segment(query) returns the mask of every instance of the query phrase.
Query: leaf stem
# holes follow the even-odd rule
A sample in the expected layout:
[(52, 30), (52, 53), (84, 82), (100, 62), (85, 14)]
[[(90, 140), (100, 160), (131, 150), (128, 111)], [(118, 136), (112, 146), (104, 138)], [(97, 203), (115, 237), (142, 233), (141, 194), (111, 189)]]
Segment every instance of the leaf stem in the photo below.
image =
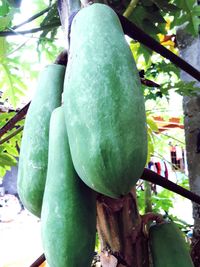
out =
[(14, 49), (7, 54), (6, 53), (6, 57), (10, 56), (11, 55), (22, 48), (23, 47), (25, 46), (30, 39), (29, 37), (29, 39), (22, 43)]
[(121, 23), (124, 33), (125, 34), (141, 43), (152, 50), (158, 53), (165, 58), (168, 59), (177, 66), (181, 69), (186, 72), (194, 78), (199, 81), (200, 81), (200, 71), (195, 68), (180, 57), (173, 53), (162, 45), (149, 35), (142, 30), (135, 24), (130, 21), (126, 18), (118, 13), (117, 13)]
[(0, 37), (3, 37), (15, 35), (21, 35), (34, 33), (48, 29), (54, 28), (59, 26), (61, 25), (60, 22), (55, 22), (57, 23), (47, 24), (49, 25), (44, 25), (40, 27), (31, 29), (30, 30), (18, 31), (12, 31), (14, 30), (6, 31), (1, 31), (0, 33)]
[(136, 6), (138, 2), (138, 0), (132, 0), (123, 14), (124, 17), (128, 18), (132, 13)]
[(32, 21), (36, 19), (41, 16), (47, 12), (52, 8), (50, 7), (47, 8), (34, 15), (25, 21), (19, 24), (12, 27), (12, 30), (14, 30)]
[(13, 137), (15, 136), (23, 130), (24, 126), (19, 127), (16, 131), (15, 131), (6, 137), (4, 139), (0, 140), (0, 145), (1, 145), (9, 140)]
[(9, 130), (10, 130), (14, 127), (17, 122), (23, 119), (27, 112), (30, 104), (30, 102), (26, 105), (13, 117), (1, 128), (0, 129), (0, 138)]
[(159, 133), (162, 135), (172, 139), (184, 145), (186, 144), (182, 141), (170, 135), (165, 134), (163, 133)]
[(149, 169), (145, 168), (143, 173), (141, 177), (142, 180), (148, 181), (161, 186), (184, 197), (198, 204), (200, 204), (200, 196), (178, 185), (169, 180), (154, 172)]

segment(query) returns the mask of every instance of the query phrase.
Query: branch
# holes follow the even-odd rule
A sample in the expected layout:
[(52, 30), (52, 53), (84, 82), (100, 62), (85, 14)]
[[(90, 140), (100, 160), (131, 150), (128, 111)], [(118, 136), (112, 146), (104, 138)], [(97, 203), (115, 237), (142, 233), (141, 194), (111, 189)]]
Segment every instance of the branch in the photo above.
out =
[(149, 80), (150, 79), (140, 78), (141, 83), (146, 86), (149, 87), (160, 88), (161, 86), (153, 81)]
[(12, 30), (14, 30), (32, 21), (36, 19), (41, 16), (47, 12), (52, 8), (50, 7), (47, 8), (34, 15), (25, 21), (19, 24), (12, 27)]
[(4, 139), (0, 140), (0, 145), (1, 145), (9, 140), (13, 137), (15, 136), (23, 130), (24, 126), (19, 127), (16, 131), (15, 131), (6, 137)]
[(31, 30), (17, 31), (0, 31), (0, 37), (3, 37), (17, 35), (21, 35), (34, 33), (48, 29), (54, 28), (60, 26), (60, 22), (56, 22), (58, 23), (54, 23), (46, 25), (36, 28), (30, 29)]
[(158, 53), (165, 58), (168, 59), (177, 66), (181, 69), (186, 72), (194, 78), (200, 81), (200, 72), (191, 65), (189, 64), (184, 60), (173, 53), (168, 49), (163, 46), (149, 35), (139, 28), (133, 23), (131, 22), (123, 16), (119, 14), (118, 14), (124, 33), (130, 37), (137, 40), (138, 41), (149, 48), (150, 49)]
[(30, 102), (25, 106), (13, 117), (0, 129), (0, 138), (8, 131), (12, 129), (18, 121), (22, 120), (26, 114), (28, 110), (30, 103)]
[(148, 181), (163, 187), (184, 197), (198, 204), (200, 204), (200, 196), (199, 196), (192, 192), (174, 183), (152, 171), (146, 168), (145, 168), (143, 173), (141, 177), (141, 179)]
[(44, 254), (42, 254), (35, 262), (30, 265), (30, 267), (39, 267), (45, 260), (46, 259)]

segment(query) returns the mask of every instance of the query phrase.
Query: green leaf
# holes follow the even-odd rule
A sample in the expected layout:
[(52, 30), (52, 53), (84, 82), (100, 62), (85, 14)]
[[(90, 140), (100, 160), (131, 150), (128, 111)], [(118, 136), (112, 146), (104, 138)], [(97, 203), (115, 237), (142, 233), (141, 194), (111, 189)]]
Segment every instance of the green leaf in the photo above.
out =
[(181, 25), (185, 23), (187, 24), (186, 30), (190, 33), (195, 36), (197, 36), (199, 32), (199, 27), (200, 23), (199, 16), (199, 6), (197, 6), (197, 4), (196, 0), (177, 0), (176, 3), (176, 4), (180, 9), (180, 11), (176, 13), (176, 14), (174, 17), (174, 21), (172, 25), (174, 26), (178, 26)]
[(11, 24), (12, 16), (13, 18), (12, 14), (9, 13), (8, 15), (1, 17), (0, 18), (0, 31), (1, 31), (9, 27)]
[(194, 6), (192, 11), (193, 13), (193, 15), (198, 16), (200, 16), (200, 5), (196, 5), (198, 6)]
[(27, 88), (22, 79), (23, 79), (22, 72), (20, 72), (21, 67), (20, 64), (20, 60), (17, 64), (13, 64), (15, 63), (7, 57), (5, 61), (0, 64), (0, 72), (1, 70), (3, 74), (0, 79), (1, 87), (3, 92), (2, 99), (4, 100), (9, 99), (10, 104), (16, 109), (18, 102), (19, 104), (20, 96), (24, 95), (24, 92)]
[(162, 86), (163, 90), (174, 90), (179, 94), (183, 96), (196, 96), (200, 91), (200, 87), (196, 86), (196, 82), (194, 81), (188, 82), (180, 81), (174, 84), (168, 83), (164, 83)]
[(148, 127), (152, 130), (150, 131), (159, 132), (158, 127), (156, 123), (153, 118), (152, 118), (149, 116), (147, 116), (147, 123)]
[(16, 165), (17, 162), (15, 158), (10, 155), (6, 153), (2, 153), (1, 155), (0, 153), (0, 166), (12, 166)]
[(9, 10), (9, 6), (6, 0), (2, 0), (0, 3), (0, 16), (6, 16), (8, 14)]
[(152, 54), (153, 54), (153, 51), (146, 47), (147, 46), (141, 45), (140, 46), (138, 50), (138, 54), (141, 55), (143, 55), (145, 60), (146, 64), (148, 64)]
[(143, 21), (148, 15), (148, 13), (146, 9), (144, 8), (146, 7), (141, 6), (137, 6), (134, 10), (132, 14), (129, 16), (129, 20), (133, 22), (139, 27), (143, 29)]
[(0, 183), (3, 179), (3, 178), (5, 175), (8, 169), (9, 170), (11, 169), (9, 167), (5, 168), (1, 166), (0, 167)]
[(2, 37), (0, 37), (0, 61), (1, 61), (5, 58), (7, 50), (7, 45), (6, 38)]
[[(42, 27), (50, 24), (54, 24), (59, 26), (60, 24), (60, 19), (57, 7), (57, 3), (54, 3), (51, 8), (48, 12), (43, 21), (41, 22), (40, 26)], [(44, 43), (49, 40), (47, 39), (49, 38), (45, 39), (50, 32), (51, 36), (51, 42), (52, 44), (52, 40), (56, 38), (55, 37), (57, 33), (57, 27), (52, 29), (47, 29), (42, 32), (40, 36), (40, 38), (38, 42), (38, 46), (42, 43)]]
[(7, 153), (8, 153), (14, 157), (18, 157), (19, 155), (19, 153), (16, 147), (16, 143), (15, 146), (13, 146), (9, 144), (8, 145), (7, 143), (6, 148)]
[(167, 12), (171, 11), (175, 11), (180, 10), (178, 7), (173, 4), (169, 3), (169, 1), (167, 0), (152, 0), (152, 2), (154, 2), (157, 6), (158, 8), (162, 10)]

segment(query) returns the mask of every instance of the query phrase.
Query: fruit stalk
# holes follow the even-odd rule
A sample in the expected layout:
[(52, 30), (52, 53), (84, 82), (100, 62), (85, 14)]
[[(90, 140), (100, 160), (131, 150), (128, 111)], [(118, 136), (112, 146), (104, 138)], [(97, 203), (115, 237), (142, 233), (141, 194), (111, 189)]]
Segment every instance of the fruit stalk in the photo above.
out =
[[(100, 241), (101, 245), (101, 253), (100, 257), (102, 266), (108, 266), (107, 263), (112, 264), (110, 266), (115, 266), (120, 267), (124, 266), (133, 267), (149, 267), (149, 259), (148, 252), (147, 239), (143, 231), (143, 225), (141, 217), (138, 212), (135, 188), (130, 193), (123, 197), (119, 199), (113, 199), (99, 194), (97, 198), (97, 228)], [(117, 261), (117, 265), (113, 265), (115, 261)]]

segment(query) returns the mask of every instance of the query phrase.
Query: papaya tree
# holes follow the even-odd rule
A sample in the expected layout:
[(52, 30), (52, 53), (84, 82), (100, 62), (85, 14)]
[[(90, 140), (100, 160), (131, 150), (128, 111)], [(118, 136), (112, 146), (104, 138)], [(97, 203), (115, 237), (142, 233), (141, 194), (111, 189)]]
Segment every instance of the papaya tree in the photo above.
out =
[[(130, 47), (137, 64), (140, 68), (140, 78), (145, 87), (144, 92), (146, 98), (157, 98), (168, 95), (169, 89), (175, 88), (182, 95), (196, 94), (198, 90), (193, 83), (186, 84), (180, 81), (179, 71), (173, 64), (181, 68), (199, 81), (199, 71), (180, 58), (170, 52), (170, 49), (177, 54), (177, 44), (175, 26), (186, 24), (185, 31), (197, 37), (199, 24), (199, 8), (193, 0), (187, 2), (181, 1), (141, 1), (93, 1), (108, 5), (116, 11), (124, 33), (131, 38)], [(151, 222), (157, 223), (153, 226), (159, 231), (161, 225), (167, 226), (172, 224), (165, 223), (162, 216), (152, 212), (141, 215), (138, 204), (137, 191), (134, 186), (128, 194), (116, 199), (97, 192), (96, 198), (97, 218), (96, 226), (100, 243), (100, 261), (102, 266), (151, 266), (152, 259), (149, 255), (149, 239), (151, 246), (151, 253), (155, 266), (162, 266), (159, 260), (166, 260), (166, 264), (170, 264), (170, 255), (164, 254), (162, 258), (158, 255), (161, 251), (167, 252), (165, 248), (160, 248), (156, 242), (160, 242), (162, 233), (157, 236), (149, 226)], [(2, 62), (1, 66), (9, 82), (8, 90), (3, 93), (4, 99), (8, 98), (15, 107), (21, 91), (25, 87), (19, 74), (12, 70), (16, 65), (17, 58), (5, 57), (8, 44), (4, 36), (19, 34), (28, 34), (40, 31), (41, 33), (38, 46), (45, 54), (55, 58), (58, 53), (58, 48), (55, 44), (56, 33), (61, 20), (66, 49), (70, 51), (71, 26), (78, 11), (85, 8), (94, 3), (85, 1), (63, 1), (58, 1), (58, 12), (56, 3), (50, 1), (50, 5), (25, 22), (25, 24), (46, 14), (45, 18), (40, 22), (40, 27), (21, 31), (17, 30), (21, 25), (12, 26), (12, 19), (13, 13), (19, 5), (13, 1), (1, 1), (3, 27), (0, 33), (2, 50)], [(23, 119), (30, 105), (25, 106), (14, 115), (9, 113), (4, 113), (0, 135), (6, 137), (1, 140), (2, 147), (1, 152), (2, 170), (6, 170), (8, 166), (14, 164), (15, 158), (18, 154), (16, 146), (20, 146), (19, 132), (23, 129)], [(184, 196), (200, 204), (198, 196), (164, 179), (145, 168), (140, 174), (141, 178), (160, 185)], [(166, 238), (178, 234), (176, 239), (168, 240), (168, 244), (179, 242), (181, 250), (177, 253), (184, 254), (184, 263), (180, 263), (180, 266), (192, 266), (191, 260), (181, 238), (178, 237), (181, 233), (176, 229), (166, 235)], [(67, 57), (65, 52), (54, 62), (59, 65), (68, 65)], [(165, 73), (167, 82), (157, 84), (157, 77), (160, 72)], [(154, 50), (167, 59), (155, 59)], [(106, 49), (112, 49), (112, 39)], [(0, 83), (5, 86), (6, 82), (3, 78)], [(149, 189), (149, 184), (146, 182), (146, 193)], [(79, 36), (76, 36), (76, 43), (79, 43)], [(153, 151), (149, 144), (149, 153)], [(174, 74), (176, 77), (174, 84), (173, 80)], [(95, 37), (98, 38), (98, 29)], [(151, 204), (147, 211), (152, 209)], [(44, 256), (38, 260), (44, 260)], [(71, 141), (75, 135), (72, 134)], [(177, 262), (173, 260), (176, 267)]]

